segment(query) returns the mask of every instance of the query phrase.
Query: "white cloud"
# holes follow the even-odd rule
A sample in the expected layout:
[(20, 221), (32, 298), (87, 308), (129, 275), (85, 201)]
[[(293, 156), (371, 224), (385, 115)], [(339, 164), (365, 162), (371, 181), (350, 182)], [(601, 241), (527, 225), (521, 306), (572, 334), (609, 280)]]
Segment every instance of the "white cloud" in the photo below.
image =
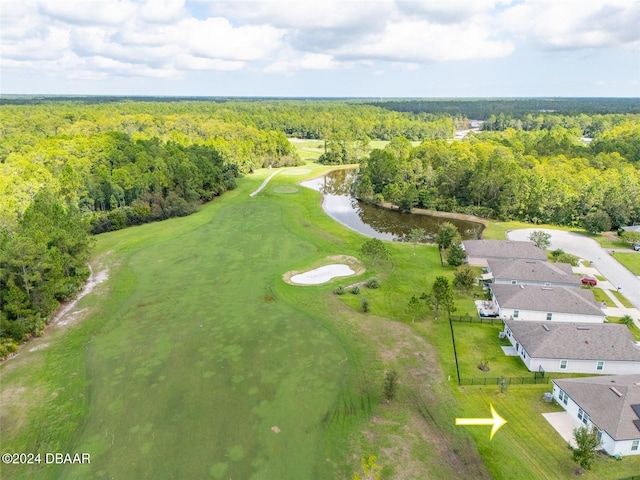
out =
[(505, 31), (509, 31), (515, 36), (546, 48), (557, 49), (573, 49), (619, 47), (636, 48), (640, 46), (640, 2), (633, 0), (591, 0), (587, 2), (579, 0), (552, 1), (548, 0), (529, 0), (503, 12), (498, 22)]
[(338, 58), (364, 57), (390, 61), (417, 63), (422, 62), (493, 58), (500, 57), (510, 54), (514, 48), (510, 42), (491, 40), (489, 31), (484, 27), (474, 23), (466, 24), (461, 27), (420, 21), (405, 21), (389, 24), (382, 34), (371, 36), (359, 45), (346, 45), (335, 52)]
[(387, 17), (395, 11), (394, 0), (362, 0), (286, 1), (281, 0), (239, 1), (235, 0), (225, 1), (212, 0), (210, 8), (213, 14), (220, 15), (246, 22), (272, 25), (278, 27), (302, 30), (309, 29), (328, 29), (332, 30), (360, 28), (365, 25), (374, 28), (379, 25), (383, 25)]
[(185, 0), (147, 0), (139, 9), (141, 21), (155, 23), (169, 23), (172, 21), (185, 15), (184, 7), (185, 5)]
[(501, 6), (510, 4), (512, 0), (457, 0), (453, 1), (439, 0), (413, 0), (409, 1), (399, 0), (397, 3), (399, 10), (408, 15), (433, 22), (449, 24), (454, 23), (463, 23), (475, 16), (481, 14), (488, 13)]
[(300, 70), (330, 70), (348, 66), (340, 62), (336, 62), (333, 56), (326, 54), (312, 53), (308, 53), (299, 57), (286, 60), (280, 60), (268, 66), (264, 71), (271, 73), (289, 73)]
[[(195, 70), (234, 71), (245, 67), (248, 62), (261, 61), (281, 46), (281, 39), (285, 32), (267, 25), (232, 25), (226, 18), (208, 18), (200, 20), (189, 16), (184, 7), (184, 0), (152, 0), (137, 4), (120, 0), (89, 2), (38, 0), (19, 5), (14, 2), (3, 0), (2, 30), (0, 31), (1, 63), (3, 67), (56, 72), (72, 77), (89, 78), (104, 78), (103, 72), (111, 72), (118, 76), (178, 76), (182, 71)], [(89, 73), (91, 69), (96, 69), (96, 75)]]
[(101, 0), (97, 1), (75, 0), (38, 0), (38, 8), (44, 15), (72, 24), (99, 25), (122, 25), (136, 13), (136, 5), (129, 1), (125, 0)]
[(182, 45), (195, 54), (203, 57), (230, 60), (254, 61), (263, 59), (279, 46), (281, 38), (284, 32), (270, 26), (247, 26), (233, 27), (227, 19), (221, 18), (210, 18), (203, 21), (191, 18), (183, 21), (167, 29), (163, 38), (175, 44)]
[(283, 74), (305, 70), (344, 70), (367, 66), (374, 76), (388, 67), (406, 72), (425, 63), (504, 58), (523, 46), (528, 53), (537, 49), (552, 55), (552, 50), (640, 49), (640, 0), (346, 0), (304, 1), (264, 0), (252, 1), (182, 0), (1, 0), (3, 9), (0, 18), (0, 67), (33, 72), (51, 72), (62, 77), (105, 78), (109, 75), (178, 78), (192, 71), (213, 71), (230, 72), (248, 70)]

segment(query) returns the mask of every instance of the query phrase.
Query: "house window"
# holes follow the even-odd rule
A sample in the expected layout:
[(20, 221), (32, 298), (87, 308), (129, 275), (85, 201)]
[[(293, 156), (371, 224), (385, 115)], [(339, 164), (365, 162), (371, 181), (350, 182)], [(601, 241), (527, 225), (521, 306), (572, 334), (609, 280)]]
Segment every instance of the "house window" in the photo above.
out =
[(598, 361), (597, 364), (597, 371), (602, 371), (604, 367), (605, 362), (603, 361)]
[(561, 389), (558, 396), (560, 401), (562, 401), (566, 406), (568, 403), (568, 395), (563, 391)]
[(547, 313), (546, 316), (546, 320), (552, 320), (552, 313)]
[(633, 440), (631, 448), (632, 451), (637, 451), (639, 449), (640, 441), (640, 440)]
[(560, 368), (562, 369), (566, 369), (567, 368), (568, 360), (561, 360), (560, 364)]
[(513, 316), (514, 319), (519, 317), (519, 310), (515, 310)]
[(585, 412), (580, 408), (579, 409), (578, 414), (578, 418), (581, 420), (584, 425), (587, 425), (589, 418), (588, 414)]
[(602, 430), (598, 430), (597, 437), (598, 442), (602, 442), (602, 436), (603, 432)]

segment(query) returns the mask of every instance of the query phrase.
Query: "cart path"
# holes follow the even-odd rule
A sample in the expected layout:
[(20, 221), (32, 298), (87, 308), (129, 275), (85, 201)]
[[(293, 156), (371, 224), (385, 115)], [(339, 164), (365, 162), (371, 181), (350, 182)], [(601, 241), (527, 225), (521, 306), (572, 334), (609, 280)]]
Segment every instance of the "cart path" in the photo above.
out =
[(270, 180), (277, 174), (282, 170), (276, 170), (266, 179), (263, 182), (257, 189), (249, 194), (250, 197), (253, 197), (257, 195), (260, 191), (264, 189)]

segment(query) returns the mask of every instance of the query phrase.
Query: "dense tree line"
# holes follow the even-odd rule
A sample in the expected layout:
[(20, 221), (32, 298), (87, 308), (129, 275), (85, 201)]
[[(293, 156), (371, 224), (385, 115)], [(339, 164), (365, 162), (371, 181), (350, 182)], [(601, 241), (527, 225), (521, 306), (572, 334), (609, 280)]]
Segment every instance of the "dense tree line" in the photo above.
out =
[(41, 333), (49, 316), (60, 302), (74, 295), (88, 276), (87, 261), (89, 257), (90, 233), (100, 233), (143, 223), (193, 213), (199, 204), (236, 187), (237, 165), (226, 162), (216, 149), (205, 145), (184, 146), (172, 141), (163, 144), (159, 139), (133, 140), (125, 133), (112, 132), (84, 137), (56, 137), (45, 142), (49, 148), (21, 156), (13, 153), (5, 160), (1, 177), (3, 189), (20, 195), (2, 198), (4, 213), (0, 230), (0, 358), (15, 348), (15, 343)]
[[(391, 202), (407, 211), (414, 207), (474, 214), (489, 218), (516, 219), (533, 223), (547, 223), (563, 225), (585, 225), (595, 218), (609, 220), (611, 228), (640, 222), (640, 165), (634, 149), (623, 155), (612, 138), (620, 138), (615, 129), (603, 134), (602, 139), (587, 145), (580, 141), (581, 132), (554, 126), (550, 131), (508, 131), (478, 134), (462, 142), (426, 141), (414, 148), (406, 139), (395, 139), (383, 150), (373, 150), (368, 159), (361, 164), (356, 189), (357, 197), (374, 203)], [(603, 141), (610, 136), (612, 141), (604, 148)]]
[(74, 205), (65, 205), (55, 193), (48, 189), (42, 189), (22, 215), (12, 230), (0, 228), (0, 358), (16, 350), (16, 343), (42, 333), (49, 316), (62, 301), (75, 295), (89, 274), (87, 264), (91, 242), (88, 220)]
[(501, 113), (506, 116), (519, 119), (528, 114), (551, 112), (563, 115), (596, 114), (640, 114), (640, 103), (637, 98), (505, 98), (485, 99), (435, 99), (393, 100), (373, 102), (370, 104), (395, 111), (416, 113), (447, 114), (454, 116), (465, 116), (470, 119), (485, 120), (489, 119), (492, 115), (497, 116)]

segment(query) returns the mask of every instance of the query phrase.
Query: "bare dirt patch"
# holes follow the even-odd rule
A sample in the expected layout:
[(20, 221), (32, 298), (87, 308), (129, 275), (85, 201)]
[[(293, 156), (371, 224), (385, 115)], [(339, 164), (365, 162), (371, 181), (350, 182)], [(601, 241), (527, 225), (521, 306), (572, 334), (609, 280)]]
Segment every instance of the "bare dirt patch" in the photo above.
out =
[(108, 270), (105, 269), (94, 273), (91, 269), (91, 274), (82, 291), (73, 299), (63, 304), (52, 318), (50, 324), (53, 325), (63, 327), (67, 326), (73, 323), (79, 318), (81, 313), (85, 312), (87, 309), (72, 311), (80, 299), (81, 299), (90, 293), (100, 284), (108, 279)]
[(364, 264), (358, 259), (352, 256), (344, 255), (333, 255), (314, 263), (308, 268), (303, 271), (292, 270), (283, 274), (283, 281), (292, 285), (301, 285), (301, 284), (292, 282), (290, 277), (327, 265), (337, 263), (346, 265), (356, 273), (352, 275), (360, 275), (366, 271)]
[(90, 267), (91, 274), (85, 285), (79, 294), (74, 298), (62, 304), (52, 316), (42, 336), (34, 338), (25, 344), (21, 345), (16, 353), (3, 360), (5, 362), (16, 357), (25, 349), (29, 352), (35, 352), (45, 349), (49, 346), (49, 342), (44, 342), (43, 338), (47, 335), (47, 331), (51, 328), (65, 328), (77, 322), (86, 316), (89, 311), (87, 308), (79, 309), (75, 309), (78, 301), (95, 290), (96, 287), (108, 279), (108, 270), (101, 262), (98, 266), (100, 270), (96, 272)]

